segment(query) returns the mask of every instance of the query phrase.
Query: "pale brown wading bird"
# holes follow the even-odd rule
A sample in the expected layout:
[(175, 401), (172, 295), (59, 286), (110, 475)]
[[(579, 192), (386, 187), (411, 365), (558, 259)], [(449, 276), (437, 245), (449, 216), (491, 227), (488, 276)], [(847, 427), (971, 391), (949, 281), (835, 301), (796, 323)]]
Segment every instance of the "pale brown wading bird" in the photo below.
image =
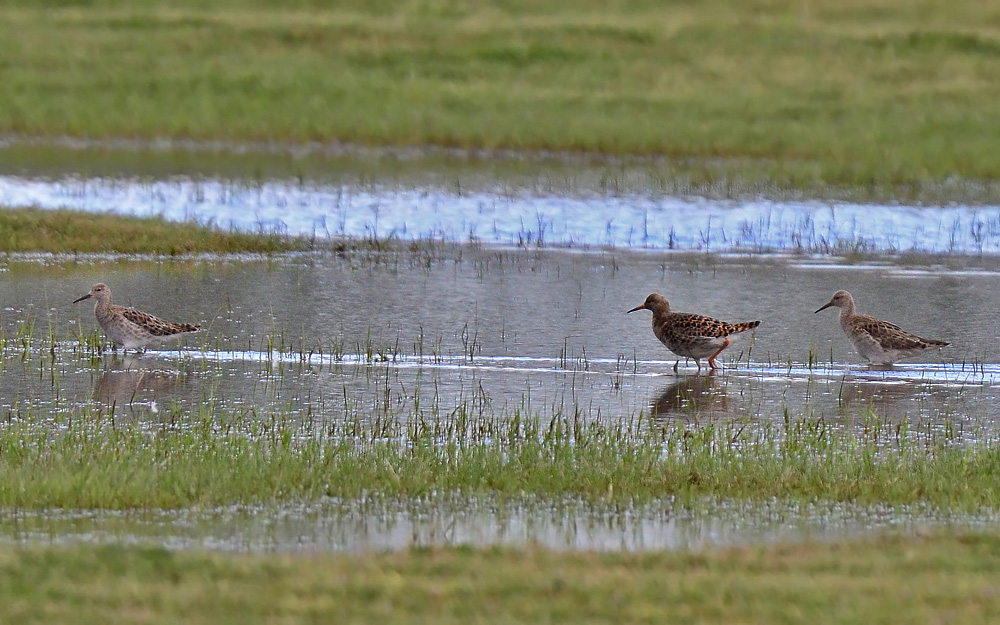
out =
[(845, 334), (858, 353), (872, 364), (881, 365), (890, 365), (897, 360), (918, 355), (926, 350), (948, 346), (948, 342), (923, 338), (905, 331), (896, 325), (869, 315), (857, 313), (852, 295), (847, 290), (838, 290), (832, 297), (828, 303), (815, 311), (817, 313), (831, 306), (840, 307), (839, 322)]
[[(683, 357), (695, 359), (698, 369), (701, 369), (700, 359), (707, 357), (710, 369), (716, 369), (715, 357), (731, 344), (739, 335), (760, 326), (760, 320), (738, 323), (728, 323), (711, 317), (690, 313), (672, 312), (666, 299), (661, 295), (654, 293), (648, 296), (644, 303), (628, 311), (629, 313), (644, 309), (652, 311), (652, 326), (655, 336), (672, 352)], [(679, 364), (679, 359), (674, 366), (675, 372)]]
[(93, 286), (88, 294), (73, 301), (75, 303), (91, 298), (95, 299), (95, 317), (109, 338), (117, 345), (122, 345), (125, 350), (132, 349), (141, 350), (151, 343), (166, 341), (184, 334), (198, 331), (201, 324), (182, 324), (165, 321), (145, 312), (113, 304), (111, 290), (107, 285), (99, 283)]

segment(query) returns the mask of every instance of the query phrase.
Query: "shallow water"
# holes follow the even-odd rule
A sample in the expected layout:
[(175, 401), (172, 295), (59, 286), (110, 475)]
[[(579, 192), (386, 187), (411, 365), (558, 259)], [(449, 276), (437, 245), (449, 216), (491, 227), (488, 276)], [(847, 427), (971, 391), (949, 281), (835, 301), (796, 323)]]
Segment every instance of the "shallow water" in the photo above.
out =
[[(0, 204), (109, 210), (297, 233), (478, 241), (477, 246), (349, 255), (305, 254), (274, 258), (192, 258), (175, 261), (97, 256), (24, 255), (0, 260), (0, 328), (9, 340), (0, 360), (0, 412), (31, 415), (40, 422), (70, 406), (103, 406), (122, 418), (154, 423), (168, 413), (201, 419), (205, 405), (332, 423), (384, 414), (444, 419), (460, 404), (494, 416), (525, 409), (538, 415), (571, 414), (611, 422), (646, 414), (662, 420), (719, 420), (755, 424), (779, 423), (786, 414), (826, 420), (844, 428), (862, 427), (868, 417), (913, 426), (911, 431), (944, 432), (959, 444), (999, 433), (1000, 357), (995, 319), (1000, 297), (1000, 221), (997, 207), (969, 206), (918, 207), (820, 202), (676, 197), (621, 184), (606, 192), (592, 181), (578, 189), (564, 170), (529, 174), (522, 165), (512, 180), (487, 171), (472, 189), (439, 175), (433, 183), (396, 178), (308, 181), (283, 178), (259, 180), (166, 173), (138, 178), (103, 169), (98, 176), (67, 176), (62, 169), (0, 176)], [(918, 508), (898, 510), (721, 505), (697, 512), (674, 509), (668, 502), (625, 511), (596, 509), (573, 503), (434, 502), (310, 502), (274, 508), (135, 512), (67, 511), (10, 514), (0, 533), (11, 541), (107, 540), (240, 550), (389, 549), (418, 544), (540, 544), (565, 549), (659, 549), (807, 538), (835, 538), (894, 528), (909, 531), (932, 526), (997, 526), (994, 515), (946, 518)], [(762, 319), (760, 329), (722, 354), (723, 370), (710, 374), (675, 358), (653, 338), (648, 311), (624, 314), (653, 291), (663, 293), (674, 308), (738, 321)], [(116, 300), (172, 320), (203, 323), (203, 332), (139, 355), (74, 351), (77, 338), (97, 329), (90, 303), (71, 304), (97, 281), (110, 284)], [(860, 309), (952, 346), (886, 370), (868, 369), (854, 353), (837, 325), (835, 309), (812, 313), (840, 288), (852, 290)], [(849, 264), (831, 252), (877, 253), (920, 251), (864, 264)], [(27, 350), (11, 338), (32, 329)]]
[(873, 253), (994, 254), (1000, 252), (1000, 207), (971, 205), (913, 206), (835, 202), (774, 200), (759, 198), (724, 200), (636, 193), (559, 195), (534, 188), (495, 188), (483, 190), (321, 183), (292, 180), (251, 181), (178, 177), (155, 180), (132, 178), (34, 178), (0, 175), (0, 205), (71, 209), (145, 216), (159, 215), (175, 221), (191, 220), (244, 231), (270, 231), (304, 236), (427, 239), (523, 246), (610, 246), (615, 248), (726, 252)]
[[(646, 415), (665, 420), (780, 425), (786, 416), (820, 418), (837, 428), (868, 428), (873, 417), (923, 436), (938, 433), (958, 444), (997, 435), (1000, 417), (1000, 370), (993, 314), (1000, 302), (1000, 273), (828, 265), (773, 258), (713, 258), (672, 255), (466, 250), (460, 259), (439, 259), (429, 263), (313, 255), (264, 260), (205, 260), (176, 263), (77, 261), (8, 263), (0, 287), (2, 328), (13, 337), (25, 318), (35, 318), (36, 333), (68, 337), (97, 328), (89, 303), (70, 303), (99, 279), (113, 285), (116, 300), (176, 319), (203, 323), (206, 330), (177, 344), (140, 355), (74, 353), (70, 338), (54, 349), (8, 347), (0, 364), (0, 412), (31, 414), (40, 423), (72, 406), (104, 406), (118, 417), (156, 424), (162, 419), (200, 419), (233, 410), (332, 423), (385, 416), (449, 419), (456, 405), (487, 416), (509, 414), (515, 409), (545, 416), (568, 414), (610, 422)], [(692, 513), (663, 503), (625, 511), (584, 506), (437, 500), (371, 504), (360, 502), (311, 502), (271, 508), (105, 513), (99, 511), (18, 513), (0, 527), (0, 535), (16, 542), (116, 541), (231, 550), (366, 550), (437, 544), (538, 544), (560, 549), (659, 549), (806, 539), (833, 539), (880, 531), (911, 531), (932, 527), (996, 527), (994, 514), (947, 517), (919, 508), (893, 510), (724, 505)], [(684, 361), (674, 373), (674, 360), (652, 335), (649, 312), (624, 313), (653, 290), (668, 294), (676, 307), (738, 320), (763, 319), (755, 336), (724, 353), (725, 369), (709, 374)], [(851, 287), (861, 308), (928, 335), (952, 341), (953, 346), (887, 370), (866, 368), (850, 349), (831, 310), (813, 313), (837, 287)]]
[(326, 501), (279, 507), (237, 507), (203, 510), (105, 512), (82, 510), (58, 510), (43, 512), (13, 512), (0, 519), (0, 541), (21, 544), (118, 543), (232, 551), (304, 552), (315, 551), (359, 552), (417, 547), (473, 545), (538, 546), (559, 550), (634, 551), (672, 549), (696, 550), (710, 547), (798, 540), (836, 540), (886, 532), (910, 533), (945, 528), (982, 531), (999, 525), (995, 514), (952, 516), (921, 508), (862, 507), (842, 505), (764, 503), (760, 504), (708, 503), (696, 513), (664, 501), (637, 507), (599, 508), (572, 501), (553, 503), (438, 498), (424, 501)]
[[(45, 349), (26, 359), (14, 349), (4, 361), (1, 411), (33, 405), (36, 413), (101, 400), (142, 419), (166, 404), (193, 411), (209, 397), (220, 407), (249, 406), (334, 421), (364, 415), (378, 397), (396, 415), (412, 414), (418, 405), (429, 418), (472, 400), (497, 415), (518, 407), (545, 415), (582, 411), (587, 418), (617, 420), (648, 412), (681, 419), (706, 415), (777, 422), (788, 409), (794, 414), (845, 419), (874, 408), (880, 416), (926, 426), (947, 424), (969, 434), (997, 432), (1000, 382), (994, 312), (1000, 304), (1000, 274), (805, 265), (778, 259), (480, 251), (426, 265), (309, 255), (262, 261), (62, 264), (44, 269), (33, 263), (10, 263), (0, 290), (5, 305), (0, 323), (10, 337), (26, 317), (34, 319), (36, 334), (69, 337), (97, 329), (89, 303), (70, 303), (98, 280), (112, 285), (115, 301), (177, 320), (203, 323), (203, 332), (141, 355), (108, 353), (96, 361), (59, 349), (53, 361)], [(649, 312), (624, 313), (652, 291), (664, 293), (675, 308), (737, 320), (762, 319), (760, 329), (722, 354), (726, 368), (711, 375), (685, 360), (674, 373), (675, 358), (652, 336)], [(850, 347), (836, 322), (836, 309), (813, 313), (837, 288), (851, 288), (861, 309), (927, 336), (951, 341), (951, 346), (886, 370), (868, 369)]]
[[(245, 230), (268, 230), (310, 236), (390, 237), (407, 240), (429, 238), (524, 246), (544, 245), (711, 251), (894, 254), (904, 252), (981, 255), (1000, 253), (1000, 188), (996, 184), (953, 181), (924, 186), (908, 205), (897, 196), (863, 190), (820, 189), (811, 197), (729, 177), (722, 166), (708, 162), (689, 164), (661, 159), (618, 159), (566, 154), (481, 153), (444, 150), (367, 149), (349, 146), (117, 142), (55, 141), (37, 142), (0, 137), (0, 206), (32, 206), (162, 216), (172, 220), (192, 220)], [(711, 182), (687, 182), (692, 176)]]

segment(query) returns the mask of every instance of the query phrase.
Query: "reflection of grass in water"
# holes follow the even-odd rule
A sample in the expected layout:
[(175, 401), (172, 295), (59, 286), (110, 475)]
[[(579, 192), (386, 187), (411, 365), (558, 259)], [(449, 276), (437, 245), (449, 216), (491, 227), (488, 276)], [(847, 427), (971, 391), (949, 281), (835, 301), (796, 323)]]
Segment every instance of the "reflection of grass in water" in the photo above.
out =
[(1000, 540), (995, 534), (938, 534), (930, 536), (872, 538), (846, 541), (715, 549), (695, 554), (679, 551), (648, 553), (562, 553), (531, 547), (521, 549), (419, 548), (390, 553), (338, 554), (234, 554), (113, 546), (2, 548), (0, 556), (9, 583), (0, 588), (0, 616), (6, 622), (62, 623), (70, 622), (219, 623), (294, 622), (462, 623), (499, 622), (594, 623), (599, 622), (658, 623), (675, 621), (726, 623), (878, 623), (995, 622), (996, 561)]
[(610, 424), (582, 416), (533, 417), (517, 411), (497, 416), (478, 398), (453, 407), (399, 417), (380, 397), (370, 406), (347, 407), (342, 419), (294, 416), (276, 410), (265, 414), (256, 408), (227, 410), (206, 399), (196, 413), (167, 409), (140, 422), (121, 423), (99, 410), (63, 404), (39, 419), (29, 405), (15, 404), (0, 435), (1, 506), (24, 508), (94, 508), (167, 507), (359, 496), (420, 497), (434, 492), (563, 498), (570, 495), (593, 501), (641, 502), (666, 497), (689, 503), (705, 496), (742, 500), (788, 499), (897, 504), (921, 502), (940, 508), (967, 510), (993, 504), (1000, 496), (996, 475), (1000, 441), (985, 437), (965, 448), (955, 444), (956, 433), (932, 429), (910, 430), (906, 423), (892, 424), (865, 412), (852, 427), (833, 427), (822, 418), (792, 419), (781, 425), (748, 422), (656, 423), (635, 419)]

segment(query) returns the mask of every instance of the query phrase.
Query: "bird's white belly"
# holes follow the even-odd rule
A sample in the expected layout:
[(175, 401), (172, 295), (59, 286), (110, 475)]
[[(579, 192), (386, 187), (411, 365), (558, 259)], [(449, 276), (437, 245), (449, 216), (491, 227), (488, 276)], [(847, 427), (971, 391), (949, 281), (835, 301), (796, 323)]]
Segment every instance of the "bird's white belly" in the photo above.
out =
[(891, 349), (885, 349), (873, 341), (868, 341), (856, 340), (850, 336), (853, 345), (858, 353), (872, 364), (885, 365), (891, 364), (899, 360), (914, 356), (924, 351), (920, 349), (909, 349), (905, 350)]
[(138, 325), (121, 317), (119, 317), (101, 324), (109, 338), (114, 342), (123, 346), (124, 349), (140, 349), (159, 337), (153, 336), (149, 332)]
[(725, 343), (726, 337), (720, 337), (718, 338), (703, 338), (696, 341), (664, 341), (668, 349), (679, 356), (698, 359), (710, 356), (717, 352)]

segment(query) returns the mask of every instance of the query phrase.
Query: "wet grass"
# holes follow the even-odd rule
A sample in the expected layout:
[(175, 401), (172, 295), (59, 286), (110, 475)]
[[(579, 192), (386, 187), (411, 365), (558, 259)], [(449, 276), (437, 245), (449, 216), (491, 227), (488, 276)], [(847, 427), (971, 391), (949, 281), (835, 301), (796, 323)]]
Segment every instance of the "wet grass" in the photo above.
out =
[(824, 501), (895, 505), (920, 503), (944, 510), (971, 512), (1000, 503), (1000, 440), (985, 435), (970, 445), (938, 426), (917, 430), (863, 412), (841, 428), (821, 418), (791, 418), (779, 425), (744, 422), (661, 422), (638, 418), (607, 424), (582, 415), (542, 417), (519, 414), (493, 416), (471, 403), (433, 414), (419, 407), (409, 418), (399, 419), (383, 414), (381, 406), (344, 408), (361, 416), (260, 414), (257, 409), (226, 410), (209, 398), (192, 412), (162, 408), (139, 417), (115, 418), (111, 409), (86, 408), (59, 398), (41, 416), (30, 403), (14, 401), (0, 434), (0, 507), (27, 509), (64, 508), (107, 509), (160, 508), (312, 500), (324, 497), (426, 497), (438, 492), (515, 498), (528, 494), (556, 501), (572, 496), (593, 503), (640, 503), (665, 498), (696, 507), (700, 499)]
[(767, 623), (988, 623), (1000, 619), (1000, 601), (995, 592), (1000, 566), (1000, 538), (994, 535), (966, 534), (867, 539), (828, 544), (773, 545), (711, 550), (701, 553), (561, 553), (532, 548), (518, 550), (424, 549), (360, 555), (232, 555), (122, 547), (4, 548), (0, 553), (0, 615), (5, 621), (47, 623), (175, 623), (337, 622), (434, 623), (506, 622), (591, 623), (603, 622), (662, 623), (664, 613), (682, 622)]
[(34, 208), (0, 208), (0, 253), (43, 252), (58, 254), (95, 254), (156, 255), (179, 256), (197, 254), (276, 254), (315, 251), (343, 254), (359, 252), (367, 254), (370, 262), (398, 262), (405, 257), (412, 263), (430, 263), (442, 254), (461, 256), (456, 245), (436, 240), (402, 241), (390, 237), (380, 238), (372, 237), (362, 238), (325, 236), (305, 237), (283, 235), (270, 227), (251, 232), (220, 228), (213, 224), (169, 221), (161, 217), (146, 217), (67, 210), (46, 210)]
[(354, 1), (335, 4), (174, 0), (168, 4), (119, 0), (37, 3), (20, 0), (0, 8), (0, 82), (0, 132), (45, 137), (180, 139), (301, 143), (345, 141), (373, 145), (576, 151), (674, 156), (678, 165), (664, 164), (664, 177), (680, 176), (694, 184), (761, 182), (781, 188), (806, 188), (826, 184), (906, 190), (956, 179), (991, 181), (1000, 176), (995, 128), (1000, 128), (1000, 86), (995, 78), (1000, 45), (993, 27), (1000, 17), (993, 3), (926, 0), (916, 4), (824, 1), (807, 5), (788, 1), (608, 4), (600, 2), (514, 2), (458, 5), (443, 1), (386, 4)]
[(310, 249), (307, 241), (270, 232), (251, 233), (222, 230), (200, 224), (171, 222), (159, 217), (142, 217), (64, 210), (25, 209), (0, 209), (0, 251), (6, 252), (103, 253), (180, 255), (199, 253), (279, 253)]

